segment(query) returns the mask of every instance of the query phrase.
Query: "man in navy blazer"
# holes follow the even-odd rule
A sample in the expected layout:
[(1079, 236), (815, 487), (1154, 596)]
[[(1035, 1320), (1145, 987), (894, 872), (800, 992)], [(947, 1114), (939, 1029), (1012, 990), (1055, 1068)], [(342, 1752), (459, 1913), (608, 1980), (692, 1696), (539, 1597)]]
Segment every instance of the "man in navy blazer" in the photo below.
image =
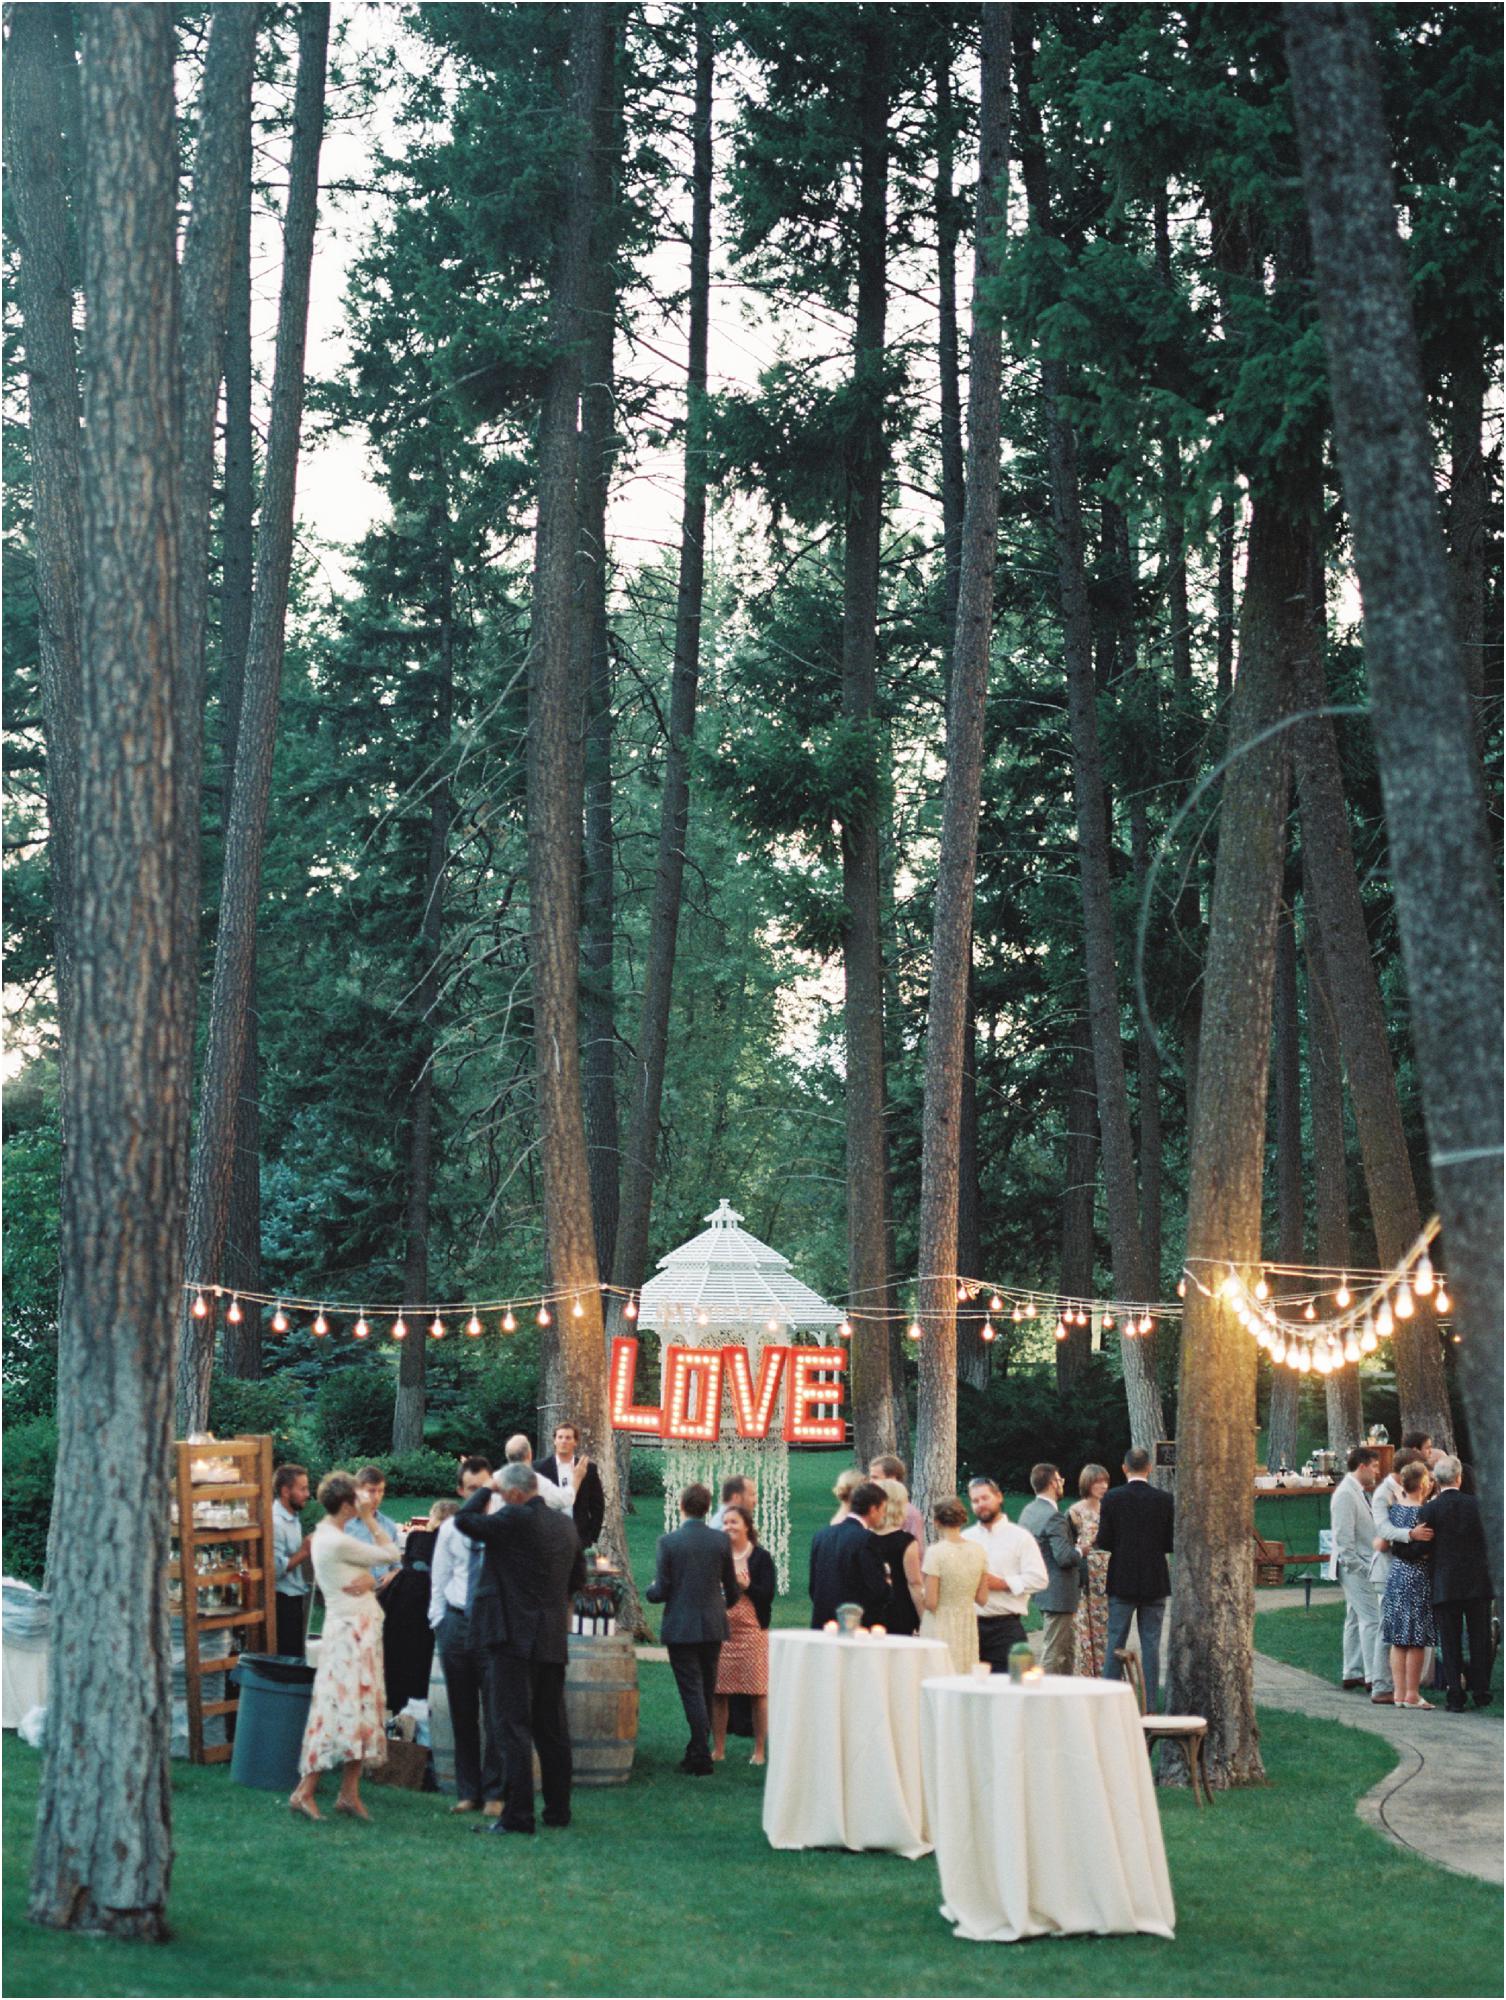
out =
[(1096, 1546), (1111, 1555), (1107, 1577), (1108, 1627), (1104, 1676), (1114, 1681), (1123, 1677), (1116, 1651), (1127, 1646), (1131, 1621), (1137, 1624), (1149, 1711), (1158, 1710), (1160, 1637), (1170, 1585), (1167, 1557), (1173, 1548), (1174, 1504), (1171, 1495), (1149, 1484), (1150, 1452), (1134, 1446), (1122, 1462), (1127, 1484), (1103, 1495)]
[(1421, 1508), (1413, 1539), (1430, 1539), (1419, 1531), (1430, 1528), (1433, 1554), (1431, 1584), (1448, 1712), (1461, 1713), (1466, 1707), (1461, 1635), (1468, 1631), (1468, 1684), (1478, 1707), (1489, 1704), (1493, 1653), (1490, 1625), (1492, 1589), (1484, 1527), (1477, 1497), (1461, 1491), (1461, 1463), (1455, 1456), (1439, 1455), (1431, 1467), (1440, 1491)]
[(853, 1602), (862, 1605), (864, 1625), (881, 1620), (889, 1598), (888, 1570), (873, 1533), (882, 1519), (888, 1496), (876, 1482), (866, 1481), (853, 1492), (850, 1515), (820, 1531), (813, 1537), (810, 1554), (809, 1587), (812, 1604), (811, 1627), (819, 1629), (835, 1616), (838, 1605)]
[(712, 1495), (703, 1484), (691, 1484), (681, 1494), (682, 1526), (658, 1540), (655, 1579), (644, 1594), (649, 1602), (665, 1604), (660, 1636), (667, 1649), (691, 1736), (681, 1768), (692, 1775), (711, 1775), (715, 1768), (711, 1753), (711, 1716), (721, 1647), (729, 1635), (727, 1611), (741, 1595), (728, 1536), (706, 1525)]

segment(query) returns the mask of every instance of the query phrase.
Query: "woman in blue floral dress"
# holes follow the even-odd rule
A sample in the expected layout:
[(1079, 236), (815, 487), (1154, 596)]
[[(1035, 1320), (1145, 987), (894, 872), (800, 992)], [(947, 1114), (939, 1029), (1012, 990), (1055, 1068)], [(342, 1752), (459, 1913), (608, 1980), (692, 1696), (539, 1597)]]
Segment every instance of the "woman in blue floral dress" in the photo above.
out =
[[(1382, 1634), (1390, 1649), (1395, 1705), (1415, 1709), (1431, 1708), (1420, 1696), (1419, 1686), (1427, 1649), (1437, 1644), (1431, 1597), (1431, 1546), (1425, 1542), (1386, 1543), (1393, 1558), (1382, 1602)], [(1408, 1465), (1401, 1474), (1402, 1499), (1388, 1507), (1388, 1518), (1393, 1527), (1410, 1528), (1417, 1524), (1429, 1483), (1428, 1467), (1420, 1460)]]

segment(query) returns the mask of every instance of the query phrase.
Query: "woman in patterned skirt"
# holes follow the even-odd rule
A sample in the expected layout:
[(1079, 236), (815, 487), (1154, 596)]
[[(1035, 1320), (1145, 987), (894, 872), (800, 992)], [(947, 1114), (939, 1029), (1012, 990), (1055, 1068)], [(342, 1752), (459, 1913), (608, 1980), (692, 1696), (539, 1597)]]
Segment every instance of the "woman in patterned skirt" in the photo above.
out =
[[(356, 1484), (347, 1473), (333, 1472), (321, 1482), (317, 1496), (327, 1515), (311, 1537), (314, 1574), (326, 1603), (317, 1671), (300, 1756), (301, 1781), (288, 1801), (294, 1813), (319, 1821), (315, 1795), (321, 1772), (339, 1766), (342, 1776), (335, 1811), (364, 1820), (370, 1817), (358, 1795), (362, 1765), (383, 1763), (386, 1756), (385, 1709), (382, 1644), (383, 1611), (376, 1598), (372, 1571), (398, 1563), (402, 1557), (367, 1497), (358, 1501)], [(359, 1516), (373, 1536), (368, 1542), (346, 1532), (348, 1523)]]
[[(1411, 1541), (1396, 1543), (1377, 1538), (1375, 1548), (1388, 1550), (1392, 1557), (1382, 1602), (1382, 1637), (1389, 1646), (1395, 1705), (1415, 1710), (1432, 1708), (1418, 1692), (1427, 1648), (1437, 1644), (1431, 1592), (1432, 1551), (1429, 1544)], [(1431, 1477), (1425, 1461), (1419, 1459), (1407, 1465), (1401, 1474), (1402, 1500), (1388, 1507), (1388, 1520), (1393, 1527), (1416, 1527)]]
[(731, 1544), (735, 1570), (742, 1593), (728, 1612), (729, 1637), (721, 1648), (713, 1706), (713, 1761), (724, 1760), (731, 1695), (745, 1695), (751, 1699), (754, 1747), (750, 1764), (764, 1765), (767, 1732), (769, 1659), (768, 1631), (776, 1585), (774, 1566), (769, 1554), (758, 1545), (752, 1516), (745, 1507), (731, 1506), (725, 1511), (722, 1526)]
[(1098, 1464), (1084, 1465), (1079, 1480), (1080, 1499), (1069, 1511), (1069, 1519), (1075, 1531), (1078, 1547), (1089, 1554), (1075, 1621), (1076, 1675), (1096, 1678), (1102, 1675), (1106, 1655), (1108, 1621), (1106, 1589), (1109, 1555), (1096, 1547), (1100, 1516), (1100, 1502), (1110, 1483), (1108, 1471)]

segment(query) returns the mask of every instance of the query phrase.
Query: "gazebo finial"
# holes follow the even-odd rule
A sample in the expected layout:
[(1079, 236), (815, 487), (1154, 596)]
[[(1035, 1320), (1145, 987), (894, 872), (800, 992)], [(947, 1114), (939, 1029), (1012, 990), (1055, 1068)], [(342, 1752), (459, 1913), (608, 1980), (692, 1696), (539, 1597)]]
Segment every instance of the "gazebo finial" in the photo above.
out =
[(729, 1228), (739, 1225), (744, 1219), (742, 1214), (734, 1210), (727, 1198), (723, 1197), (714, 1211), (702, 1218), (714, 1227)]

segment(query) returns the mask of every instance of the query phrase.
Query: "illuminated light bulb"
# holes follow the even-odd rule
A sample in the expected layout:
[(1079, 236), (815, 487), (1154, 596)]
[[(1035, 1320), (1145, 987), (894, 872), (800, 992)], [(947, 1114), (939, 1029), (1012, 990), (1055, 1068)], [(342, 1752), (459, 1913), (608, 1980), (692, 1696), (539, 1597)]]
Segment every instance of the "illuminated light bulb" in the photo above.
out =
[(1443, 1281), (1439, 1281), (1436, 1291), (1433, 1296), (1434, 1311), (1440, 1316), (1447, 1315), (1451, 1310), (1451, 1300)]
[(1076, 1315), (1076, 1322), (1078, 1326), (1087, 1327), (1090, 1323), (1090, 1314), (1083, 1308), (1079, 1308)]
[(1313, 1301), (1309, 1299), (1304, 1308), (1303, 1316), (1306, 1321), (1311, 1322), (1315, 1321), (1317, 1317), (1315, 1305)]
[(1187, 1295), (1187, 1281), (1185, 1275), (1178, 1280), (1176, 1289), (1178, 1297), (1184, 1299)]
[(501, 1322), (502, 1333), (509, 1334), (516, 1330), (517, 1320), (509, 1304)]
[(233, 1295), (227, 1313), (227, 1321), (232, 1324), (240, 1324), (243, 1319), (243, 1312), (237, 1296)]
[(1020, 1304), (1016, 1302), (1013, 1308), (1011, 1317), (1014, 1323), (1021, 1323), (1025, 1317), (1024, 1311)]
[(1383, 1301), (1375, 1317), (1375, 1326), (1378, 1336), (1382, 1338), (1389, 1337), (1394, 1330), (1394, 1317), (1389, 1301)]
[(1413, 1287), (1417, 1295), (1421, 1297), (1429, 1296), (1434, 1291), (1436, 1280), (1434, 1271), (1429, 1255), (1424, 1251), (1415, 1268), (1413, 1283)]
[(466, 1323), (464, 1331), (467, 1335), (473, 1337), (479, 1336), (482, 1331), (482, 1323), (477, 1314), (473, 1311)]
[(1378, 1339), (1373, 1322), (1367, 1316), (1360, 1337), (1359, 1343), (1362, 1353), (1369, 1354), (1375, 1352), (1378, 1345)]
[(1115, 1322), (1114, 1314), (1110, 1311), (1106, 1310), (1104, 1314), (1102, 1323), (1104, 1330), (1112, 1330), (1114, 1326)]
[(404, 1319), (400, 1315), (393, 1323), (391, 1330), (391, 1338), (396, 1341), (402, 1341), (406, 1339), (408, 1334), (408, 1328)]
[(709, 1317), (703, 1310), (696, 1313), (696, 1322), (698, 1325), (705, 1326), (709, 1324)]
[(353, 1337), (359, 1340), (366, 1340), (369, 1336), (370, 1330), (368, 1322), (363, 1312), (357, 1319), (353, 1328)]
[(913, 1342), (917, 1342), (923, 1337), (923, 1330), (918, 1320), (912, 1320), (907, 1329), (907, 1338)]
[(1341, 1310), (1347, 1307), (1352, 1300), (1347, 1281), (1347, 1274), (1343, 1274), (1338, 1288), (1334, 1295), (1334, 1303)]
[[(989, 1311), (995, 1313), (1000, 1312), (1003, 1308), (1003, 1302), (1001, 1297), (996, 1293), (991, 1296), (989, 1303)], [(1020, 1317), (1018, 1308), (1016, 1308), (1015, 1317)]]
[(289, 1323), (288, 1318), (280, 1302), (279, 1302), (274, 1312), (270, 1323), (273, 1331), (277, 1333), (285, 1333), (288, 1329)]
[(1460, 1344), (1462, 1341), (1462, 1334), (1456, 1332), (1451, 1336), (1453, 1344)]
[(542, 1327), (551, 1325), (552, 1316), (546, 1303), (541, 1305), (536, 1316), (536, 1323)]
[(432, 1321), (428, 1330), (430, 1337), (437, 1340), (445, 1337), (446, 1328), (442, 1319), (437, 1314)]
[(1263, 1302), (1270, 1296), (1270, 1288), (1263, 1270), (1254, 1288), (1255, 1297)]
[(1347, 1362), (1357, 1363), (1360, 1358), (1360, 1346), (1352, 1328), (1346, 1337), (1344, 1345), (1344, 1357)]
[(1304, 1347), (1297, 1355), (1295, 1365), (1299, 1373), (1311, 1373), (1312, 1363), (1311, 1356)]
[(192, 1308), (192, 1316), (201, 1320), (207, 1317), (209, 1312), (208, 1304), (202, 1291), (196, 1295)]
[(322, 1307), (312, 1324), (312, 1332), (316, 1338), (323, 1338), (329, 1333), (329, 1324)]
[(1142, 1317), (1139, 1323), (1139, 1332), (1143, 1335), (1148, 1335), (1153, 1331), (1154, 1321), (1148, 1310)]
[(851, 1339), (853, 1332), (853, 1328), (850, 1322), (844, 1318), (837, 1326), (836, 1331), (839, 1338), (844, 1339)]
[(1404, 1279), (1394, 1295), (1394, 1312), (1397, 1319), (1410, 1319), (1414, 1312), (1414, 1299), (1409, 1285)]
[(636, 1300), (629, 1299), (623, 1310), (623, 1317), (630, 1321), (637, 1320), (639, 1307)]
[(990, 1321), (981, 1330), (981, 1339), (986, 1343), (993, 1343), (998, 1337), (998, 1329)]
[(1033, 1319), (1041, 1317), (1041, 1310), (1038, 1304), (1032, 1299), (1028, 1301), (1026, 1316)]
[(1219, 1296), (1230, 1297), (1236, 1296), (1242, 1289), (1241, 1281), (1237, 1273), (1231, 1268), (1218, 1287)]
[(572, 1309), (572, 1316), (576, 1318), (584, 1317), (584, 1308), (581, 1300), (578, 1296), (574, 1302)]
[(1327, 1374), (1329, 1366), (1326, 1355), (1322, 1350), (1318, 1350), (1311, 1356), (1311, 1365), (1314, 1371), (1320, 1374)]
[(966, 1302), (968, 1295), (965, 1285), (959, 1283), (956, 1296), (958, 1304)]
[(1068, 1329), (1065, 1318), (1060, 1318), (1055, 1329), (1055, 1338), (1059, 1341), (1065, 1341), (1068, 1337)]

